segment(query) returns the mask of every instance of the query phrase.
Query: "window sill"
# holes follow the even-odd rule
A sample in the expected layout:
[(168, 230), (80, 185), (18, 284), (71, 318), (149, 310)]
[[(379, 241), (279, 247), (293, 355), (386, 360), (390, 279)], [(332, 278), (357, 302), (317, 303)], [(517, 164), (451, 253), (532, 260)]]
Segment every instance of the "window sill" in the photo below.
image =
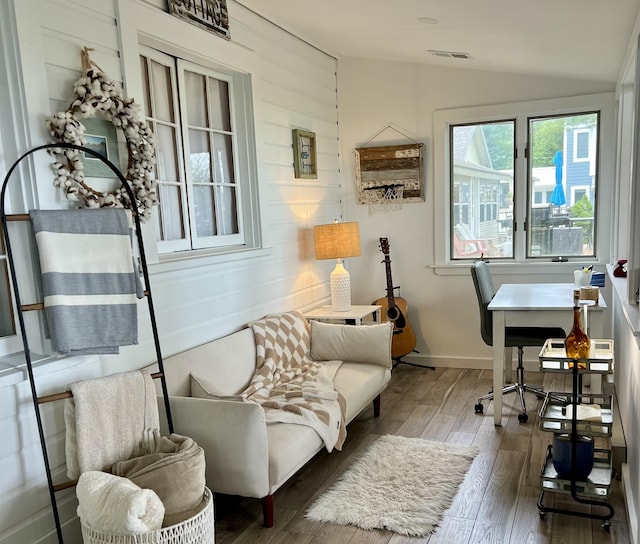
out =
[[(14, 385), (29, 380), (28, 375), (24, 352), (19, 352), (0, 357), (0, 389), (6, 387)], [(39, 374), (39, 369), (47, 364), (47, 372), (51, 372), (57, 370), (49, 365), (55, 361), (64, 361), (64, 365), (68, 366), (67, 358), (63, 356), (55, 356), (38, 354), (32, 352), (31, 357), (32, 368), (35, 375)]]
[(609, 265), (607, 267), (608, 276), (613, 288), (613, 292), (626, 318), (628, 325), (634, 336), (640, 337), (640, 306), (637, 304), (628, 303), (628, 285), (627, 278), (618, 278), (613, 275), (613, 267)]
[(224, 263), (264, 257), (271, 255), (272, 248), (263, 248), (231, 249), (212, 253), (211, 250), (199, 250), (180, 252), (158, 256), (161, 262), (149, 264), (149, 270), (151, 274), (161, 274)]

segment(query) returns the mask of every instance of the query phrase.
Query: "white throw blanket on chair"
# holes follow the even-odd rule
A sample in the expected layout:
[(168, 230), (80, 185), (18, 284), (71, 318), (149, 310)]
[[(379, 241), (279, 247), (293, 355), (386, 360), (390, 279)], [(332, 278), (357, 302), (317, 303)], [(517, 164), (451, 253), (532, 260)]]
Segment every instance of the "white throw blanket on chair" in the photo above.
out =
[(256, 342), (257, 358), (256, 371), (249, 385), (242, 394), (247, 399), (260, 404), (265, 411), (265, 416), (268, 423), (283, 422), (300, 424), (312, 427), (322, 439), (328, 451), (340, 450), (346, 436), (344, 399), (334, 388), (333, 379), (342, 361), (317, 362), (309, 359), (310, 336), (309, 325), (303, 315), (297, 312), (270, 315), (261, 320), (251, 324)]
[(68, 388), (74, 396), (65, 400), (64, 414), (66, 429), (66, 450), (67, 474), (70, 479), (77, 479), (81, 473), (91, 470), (109, 470), (114, 463), (154, 451), (156, 440), (160, 438), (159, 425), (159, 418), (155, 387), (151, 375), (143, 371), (122, 372), (101, 378), (73, 383)]

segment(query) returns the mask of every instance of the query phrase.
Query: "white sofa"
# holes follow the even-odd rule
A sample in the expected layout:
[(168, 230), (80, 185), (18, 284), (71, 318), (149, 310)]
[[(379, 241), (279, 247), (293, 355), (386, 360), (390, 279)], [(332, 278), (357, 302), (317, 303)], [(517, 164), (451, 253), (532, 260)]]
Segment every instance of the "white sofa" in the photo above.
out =
[[(215, 492), (262, 499), (265, 527), (273, 526), (273, 493), (325, 446), (317, 433), (310, 427), (288, 423), (266, 424), (264, 411), (259, 404), (244, 402), (233, 396), (243, 391), (253, 376), (256, 365), (256, 348), (252, 329), (248, 327), (223, 338), (212, 341), (165, 359), (163, 363), (175, 432), (192, 438), (205, 450), (207, 486)], [(380, 394), (390, 380), (392, 364), (391, 353), (392, 324), (388, 323), (357, 326), (311, 322), (310, 358), (317, 360), (339, 359), (343, 361), (334, 379), (335, 388), (342, 394), (346, 402), (345, 423), (349, 423), (372, 403), (375, 417), (380, 414)], [(204, 399), (192, 396), (192, 376), (215, 383), (215, 393)], [(161, 404), (160, 414), (166, 413)], [(159, 405), (164, 399), (158, 396)]]

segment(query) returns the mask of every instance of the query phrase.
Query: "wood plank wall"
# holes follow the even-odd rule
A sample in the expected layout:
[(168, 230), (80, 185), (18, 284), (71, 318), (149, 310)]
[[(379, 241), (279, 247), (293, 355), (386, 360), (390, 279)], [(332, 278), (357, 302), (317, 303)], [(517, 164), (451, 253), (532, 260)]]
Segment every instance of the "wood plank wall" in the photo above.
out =
[[(257, 141), (260, 211), (264, 249), (249, 256), (229, 256), (223, 259), (202, 259), (180, 264), (151, 266), (151, 282), (163, 354), (167, 356), (238, 329), (268, 312), (308, 308), (326, 302), (329, 296), (328, 278), (333, 263), (313, 259), (312, 226), (342, 217), (336, 88), (336, 60), (235, 3), (229, 0), (231, 40), (256, 69), (252, 75)], [(166, 10), (163, 0), (1, 0), (28, 4), (17, 11), (17, 25), (27, 61), (24, 67), (25, 84), (39, 80), (47, 82), (28, 106), (29, 124), (36, 128), (32, 145), (44, 144), (43, 113), (65, 110), (72, 96), (71, 86), (80, 74), (80, 51), (83, 46), (93, 47), (92, 59), (113, 79), (124, 83), (123, 57), (132, 53), (121, 49), (119, 12), (130, 4), (142, 5), (158, 13)], [(0, 544), (55, 543), (56, 539), (28, 382), (22, 372), (0, 368)], [(60, 391), (70, 382), (149, 365), (154, 357), (148, 314), (143, 301), (139, 309), (141, 328), (139, 346), (123, 349), (120, 356), (69, 358), (51, 362), (37, 369), (39, 394)], [(316, 132), (318, 155), (318, 180), (294, 179), (291, 136), (292, 127)], [(52, 462), (57, 479), (64, 476), (64, 433), (62, 402), (46, 406), (43, 412)], [(65, 525), (65, 543), (82, 542), (75, 516), (76, 501), (74, 491), (58, 494), (61, 517)], [(42, 202), (51, 202), (51, 178), (42, 177), (37, 183)], [(215, 57), (215, 51), (207, 54), (212, 62), (229, 63), (228, 59)], [(193, 27), (185, 27), (185, 32), (201, 32)]]

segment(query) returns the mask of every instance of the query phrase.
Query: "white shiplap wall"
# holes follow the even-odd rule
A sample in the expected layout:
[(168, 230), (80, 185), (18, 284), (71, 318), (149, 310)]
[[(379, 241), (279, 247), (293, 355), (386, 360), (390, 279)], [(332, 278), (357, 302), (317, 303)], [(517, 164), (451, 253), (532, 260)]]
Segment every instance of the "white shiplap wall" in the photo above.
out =
[[(0, 0), (3, 15), (15, 12), (15, 23), (20, 49), (20, 69), (25, 85), (26, 119), (31, 147), (48, 141), (43, 122), (47, 114), (65, 108), (72, 97), (72, 85), (80, 73), (80, 49), (85, 46), (93, 48), (92, 59), (113, 79), (123, 82), (128, 94), (140, 102), (136, 44), (139, 36), (153, 34), (173, 40), (176, 46), (188, 39), (195, 57), (236, 68), (252, 75), (263, 250), (215, 258), (205, 256), (194, 261), (158, 262), (152, 247), (151, 284), (162, 350), (165, 356), (231, 332), (266, 313), (296, 308), (302, 310), (327, 301), (329, 294), (327, 279), (333, 263), (314, 261), (311, 226), (341, 217), (339, 144), (338, 139), (335, 59), (313, 48), (236, 3), (228, 1), (232, 41), (228, 42), (167, 15), (164, 0)], [(56, 539), (29, 388), (22, 371), (0, 373), (0, 544), (53, 543)], [(140, 303), (140, 345), (122, 350), (121, 356), (70, 358), (51, 362), (37, 369), (39, 395), (57, 391), (74, 381), (144, 366), (155, 359), (146, 303)], [(318, 180), (298, 180), (293, 177), (291, 128), (303, 128), (317, 133)], [(64, 427), (60, 403), (43, 409), (50, 458), (57, 478), (64, 479)], [(36, 161), (37, 195), (41, 207), (63, 206), (52, 185), (46, 157)], [(67, 543), (81, 542), (75, 511), (74, 491), (57, 494)], [(2, 103), (3, 114), (12, 105)], [(12, 162), (7, 149), (5, 162)]]

